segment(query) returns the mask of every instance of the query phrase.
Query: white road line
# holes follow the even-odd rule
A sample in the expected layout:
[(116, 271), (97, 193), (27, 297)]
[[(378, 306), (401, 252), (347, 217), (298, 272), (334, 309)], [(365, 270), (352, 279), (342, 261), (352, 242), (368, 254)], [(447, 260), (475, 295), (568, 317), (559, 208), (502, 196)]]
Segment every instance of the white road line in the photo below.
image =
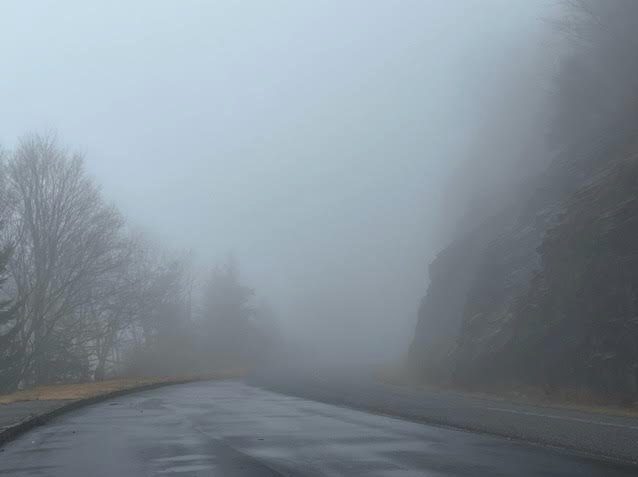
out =
[(638, 426), (625, 425), (581, 418), (546, 414), (524, 411), (514, 410), (510, 409), (489, 407), (487, 410), (507, 413), (546, 418), (583, 423), (601, 426), (619, 428), (638, 431)]

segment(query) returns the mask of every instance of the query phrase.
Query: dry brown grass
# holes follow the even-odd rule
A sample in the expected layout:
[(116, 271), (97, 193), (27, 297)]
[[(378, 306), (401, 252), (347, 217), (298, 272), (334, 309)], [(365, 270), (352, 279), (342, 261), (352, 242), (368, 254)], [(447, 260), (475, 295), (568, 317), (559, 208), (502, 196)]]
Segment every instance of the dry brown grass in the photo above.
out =
[(208, 374), (150, 378), (129, 378), (111, 379), (98, 382), (44, 386), (23, 390), (10, 394), (0, 395), (0, 404), (7, 404), (21, 401), (44, 400), (77, 400), (117, 391), (155, 384), (167, 384), (188, 381), (239, 378), (245, 373), (241, 370), (227, 370)]
[(611, 398), (603, 396), (595, 396), (583, 390), (563, 389), (550, 398), (539, 388), (510, 383), (506, 385), (492, 387), (488, 389), (472, 390), (448, 386), (433, 385), (422, 381), (400, 366), (384, 367), (377, 372), (377, 379), (381, 382), (392, 385), (435, 392), (440, 391), (457, 393), (475, 398), (523, 404), (550, 408), (575, 410), (592, 413), (625, 417), (638, 417), (638, 405), (624, 406), (609, 404)]

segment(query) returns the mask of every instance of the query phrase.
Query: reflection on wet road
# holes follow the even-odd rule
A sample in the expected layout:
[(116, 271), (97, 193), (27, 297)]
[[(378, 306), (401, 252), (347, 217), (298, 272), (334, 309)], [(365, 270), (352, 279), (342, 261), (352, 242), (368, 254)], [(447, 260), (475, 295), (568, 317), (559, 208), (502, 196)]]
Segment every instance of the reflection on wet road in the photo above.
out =
[(592, 458), (486, 436), (430, 426), (367, 413), (268, 392), (237, 381), (224, 381), (173, 386), (128, 396), (82, 409), (61, 417), (7, 445), (0, 455), (0, 475), (59, 476), (63, 477), (176, 475), (183, 476), (448, 476), (636, 476), (636, 467), (597, 461)]

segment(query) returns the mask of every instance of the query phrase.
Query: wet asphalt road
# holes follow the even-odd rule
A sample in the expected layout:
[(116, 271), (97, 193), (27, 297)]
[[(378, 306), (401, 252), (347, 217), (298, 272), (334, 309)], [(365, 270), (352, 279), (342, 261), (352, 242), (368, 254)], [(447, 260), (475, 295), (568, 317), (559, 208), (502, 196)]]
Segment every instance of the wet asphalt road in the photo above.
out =
[(65, 477), (178, 475), (183, 476), (447, 476), (605, 476), (609, 477), (638, 475), (637, 467), (601, 461), (585, 456), (484, 435), (430, 426), (270, 392), (236, 381), (222, 381), (172, 386), (131, 395), (78, 410), (60, 417), (5, 446), (0, 454), (0, 475)]
[(457, 392), (410, 386), (393, 386), (379, 382), (366, 369), (361, 371), (307, 368), (273, 372), (263, 372), (252, 377), (251, 382), (275, 391), (310, 399), (403, 418), (408, 420), (478, 432), (568, 449), (630, 462), (638, 462), (638, 417), (608, 415), (567, 408), (555, 408), (538, 405), (510, 402), (487, 397), (479, 397)]

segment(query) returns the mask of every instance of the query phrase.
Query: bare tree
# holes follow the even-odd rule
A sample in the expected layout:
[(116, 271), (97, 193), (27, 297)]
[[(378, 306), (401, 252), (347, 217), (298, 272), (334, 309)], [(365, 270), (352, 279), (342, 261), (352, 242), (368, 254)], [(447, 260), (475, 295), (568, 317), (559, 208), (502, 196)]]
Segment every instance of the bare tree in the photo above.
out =
[(123, 264), (121, 250), (125, 245), (122, 236), (123, 220), (115, 209), (104, 202), (98, 188), (86, 173), (81, 156), (71, 154), (59, 145), (54, 137), (34, 135), (23, 138), (9, 162), (7, 172), (7, 193), (11, 202), (10, 231), (16, 249), (10, 267), (20, 308), (20, 323), (21, 371), (18, 378), (39, 385), (59, 378), (59, 366), (70, 369), (73, 378), (83, 378), (88, 366), (88, 355), (81, 343), (82, 329), (86, 327), (87, 310), (95, 301), (103, 279)]
[(100, 293), (91, 305), (87, 321), (90, 325), (89, 340), (92, 345), (92, 355), (95, 361), (94, 379), (99, 380), (104, 379), (110, 359), (119, 356), (117, 350), (126, 333), (135, 326), (141, 311), (144, 307), (144, 293), (147, 279), (147, 275), (144, 271), (144, 263), (146, 259), (146, 253), (139, 241), (132, 238), (126, 242), (126, 246), (122, 247), (115, 251), (118, 255), (115, 259), (118, 266), (105, 276), (99, 286)]

